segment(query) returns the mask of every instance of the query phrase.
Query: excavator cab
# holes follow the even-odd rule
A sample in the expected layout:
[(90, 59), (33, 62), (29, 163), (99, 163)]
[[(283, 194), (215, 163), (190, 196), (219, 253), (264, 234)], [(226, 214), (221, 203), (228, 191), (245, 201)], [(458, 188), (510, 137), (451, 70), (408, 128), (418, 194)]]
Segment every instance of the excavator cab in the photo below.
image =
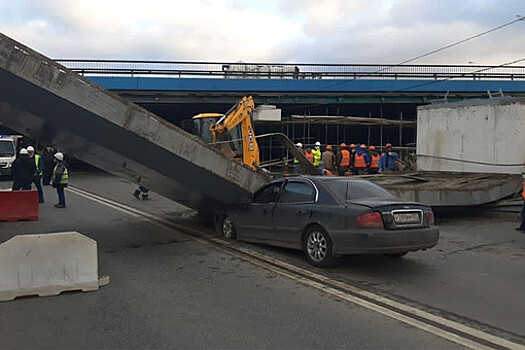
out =
[(204, 141), (208, 143), (215, 143), (223, 154), (233, 159), (242, 160), (243, 154), (242, 133), (241, 124), (237, 125), (226, 133), (219, 135), (217, 140), (214, 140), (210, 128), (212, 125), (216, 125), (226, 115), (217, 113), (203, 113), (196, 115), (192, 118), (193, 122), (193, 133), (199, 137)]

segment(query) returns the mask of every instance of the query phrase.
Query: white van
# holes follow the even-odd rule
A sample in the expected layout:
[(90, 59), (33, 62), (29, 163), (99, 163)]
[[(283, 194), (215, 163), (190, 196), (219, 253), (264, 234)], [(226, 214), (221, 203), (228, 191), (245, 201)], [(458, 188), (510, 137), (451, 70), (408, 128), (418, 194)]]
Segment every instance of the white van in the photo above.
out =
[(11, 175), (11, 168), (12, 164), (16, 158), (16, 144), (19, 136), (4, 135), (0, 135), (0, 176), (7, 175)]

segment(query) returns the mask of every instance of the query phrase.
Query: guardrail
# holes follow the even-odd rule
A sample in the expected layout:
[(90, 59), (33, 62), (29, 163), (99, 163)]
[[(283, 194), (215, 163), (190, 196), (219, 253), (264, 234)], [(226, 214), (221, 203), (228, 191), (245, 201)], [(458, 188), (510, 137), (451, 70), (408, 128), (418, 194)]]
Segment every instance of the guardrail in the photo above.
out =
[(64, 66), (85, 76), (145, 77), (149, 76), (177, 78), (206, 78), (229, 79), (362, 79), (385, 80), (440, 80), (444, 79), (465, 80), (490, 80), (521, 81), (525, 80), (525, 66), (491, 66), (469, 65), (384, 65), (362, 64), (345, 65), (337, 64), (301, 64), (279, 63), (236, 63), (202, 62), (152, 61), (102, 60), (57, 59), (56, 61)]

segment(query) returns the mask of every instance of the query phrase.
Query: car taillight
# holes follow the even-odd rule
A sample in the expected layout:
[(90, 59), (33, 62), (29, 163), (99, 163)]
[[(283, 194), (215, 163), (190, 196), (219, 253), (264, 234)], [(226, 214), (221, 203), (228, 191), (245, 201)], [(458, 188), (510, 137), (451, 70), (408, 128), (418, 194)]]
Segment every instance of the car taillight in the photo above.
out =
[(429, 210), (427, 213), (428, 219), (428, 223), (429, 225), (433, 225), (435, 222), (434, 215), (432, 210)]
[(372, 212), (370, 213), (362, 214), (357, 217), (357, 222), (358, 226), (370, 228), (384, 228), (382, 216), (379, 212)]

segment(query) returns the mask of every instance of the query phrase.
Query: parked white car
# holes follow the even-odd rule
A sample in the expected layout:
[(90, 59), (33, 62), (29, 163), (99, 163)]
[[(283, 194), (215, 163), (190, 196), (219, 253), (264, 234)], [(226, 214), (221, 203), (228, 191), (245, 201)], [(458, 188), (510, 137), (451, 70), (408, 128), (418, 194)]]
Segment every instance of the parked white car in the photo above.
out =
[(4, 135), (0, 135), (0, 176), (8, 175), (9, 177), (11, 174), (11, 168), (12, 164), (16, 158), (16, 143), (19, 136)]

